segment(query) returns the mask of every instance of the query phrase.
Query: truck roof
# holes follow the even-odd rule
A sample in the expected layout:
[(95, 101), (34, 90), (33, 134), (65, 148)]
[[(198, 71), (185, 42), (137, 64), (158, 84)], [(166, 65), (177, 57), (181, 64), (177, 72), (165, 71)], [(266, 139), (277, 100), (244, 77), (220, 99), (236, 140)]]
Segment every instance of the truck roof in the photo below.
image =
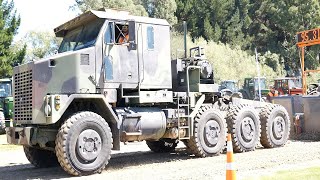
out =
[(92, 10), (88, 11), (61, 25), (54, 29), (54, 33), (55, 33), (57, 37), (63, 37), (65, 33), (66, 32), (75, 28), (82, 24), (85, 24), (91, 21), (96, 18), (107, 19), (122, 21), (135, 20), (136, 22), (140, 22), (142, 23), (160, 25), (169, 26), (169, 24), (166, 20), (162, 19), (153, 18), (138, 16), (134, 16), (129, 14), (129, 12), (110, 9), (105, 9), (105, 11), (98, 11)]

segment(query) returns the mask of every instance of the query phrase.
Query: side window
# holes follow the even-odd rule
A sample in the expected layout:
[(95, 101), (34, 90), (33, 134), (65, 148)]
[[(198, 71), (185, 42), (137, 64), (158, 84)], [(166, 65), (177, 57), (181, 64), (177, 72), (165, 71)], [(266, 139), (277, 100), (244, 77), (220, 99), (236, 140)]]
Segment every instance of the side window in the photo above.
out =
[(154, 28), (152, 26), (148, 26), (147, 29), (147, 39), (148, 49), (152, 49), (150, 50), (154, 49)]
[(107, 30), (106, 30), (104, 38), (105, 44), (110, 44), (114, 43), (114, 26), (113, 22), (109, 22), (108, 25)]

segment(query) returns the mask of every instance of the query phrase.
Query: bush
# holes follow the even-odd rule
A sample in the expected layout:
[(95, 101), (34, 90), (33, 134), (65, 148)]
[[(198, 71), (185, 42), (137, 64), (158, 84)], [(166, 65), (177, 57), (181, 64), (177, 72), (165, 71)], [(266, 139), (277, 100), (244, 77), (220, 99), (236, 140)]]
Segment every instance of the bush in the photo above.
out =
[[(243, 83), (245, 77), (258, 77), (257, 66), (255, 56), (250, 55), (246, 52), (240, 49), (240, 47), (232, 48), (227, 44), (218, 43), (211, 41), (207, 41), (202, 38), (195, 39), (193, 43), (190, 37), (191, 36), (187, 36), (187, 43), (188, 49), (198, 46), (204, 47), (205, 51), (205, 57), (214, 65), (215, 81), (219, 83), (224, 80), (237, 80), (239, 83)], [(266, 77), (269, 85), (275, 77), (282, 76), (281, 70), (282, 68), (279, 63), (279, 56), (270, 53), (265, 53), (267, 54), (258, 57), (261, 61), (260, 66), (260, 76)], [(172, 43), (171, 45), (172, 55), (173, 60), (177, 57), (183, 57), (183, 35), (176, 33), (172, 33)], [(271, 64), (273, 68), (265, 64), (266, 63)], [(189, 57), (189, 51), (188, 54)]]

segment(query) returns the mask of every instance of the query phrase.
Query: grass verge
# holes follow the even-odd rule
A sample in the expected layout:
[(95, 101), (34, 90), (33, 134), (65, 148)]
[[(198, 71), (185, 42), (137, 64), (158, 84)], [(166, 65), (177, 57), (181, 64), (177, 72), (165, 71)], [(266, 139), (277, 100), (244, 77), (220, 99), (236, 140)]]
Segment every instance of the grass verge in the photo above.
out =
[(22, 148), (22, 146), (18, 145), (4, 144), (0, 144), (0, 152), (3, 151), (17, 150)]
[(0, 135), (0, 152), (3, 151), (16, 150), (22, 148), (22, 146), (18, 145), (7, 144), (7, 141), (6, 136), (7, 135), (4, 134)]
[(269, 176), (262, 176), (258, 178), (254, 178), (254, 179), (265, 180), (276, 180), (280, 179), (283, 180), (302, 180), (300, 179), (307, 180), (319, 180), (320, 178), (320, 167), (313, 167), (311, 168), (302, 169), (294, 170), (282, 171), (276, 172), (276, 173)]

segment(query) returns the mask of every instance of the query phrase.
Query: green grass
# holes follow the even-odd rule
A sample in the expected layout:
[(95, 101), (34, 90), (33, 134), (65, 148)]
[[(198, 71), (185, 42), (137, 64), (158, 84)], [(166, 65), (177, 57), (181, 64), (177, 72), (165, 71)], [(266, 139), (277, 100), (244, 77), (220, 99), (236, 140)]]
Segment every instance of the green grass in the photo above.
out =
[(0, 144), (0, 152), (3, 151), (15, 150), (20, 149), (23, 147), (19, 145), (4, 144)]
[(7, 139), (5, 134), (1, 134), (3, 135), (0, 135), (0, 145), (5, 144), (7, 144)]
[(302, 169), (294, 170), (282, 171), (276, 172), (276, 173), (269, 176), (264, 176), (254, 179), (265, 180), (319, 180), (320, 178), (320, 167), (313, 167), (311, 168)]
[(23, 147), (19, 145), (15, 145), (7, 144), (6, 134), (5, 136), (5, 133), (4, 135), (0, 135), (0, 152), (3, 151), (16, 150), (21, 148)]

